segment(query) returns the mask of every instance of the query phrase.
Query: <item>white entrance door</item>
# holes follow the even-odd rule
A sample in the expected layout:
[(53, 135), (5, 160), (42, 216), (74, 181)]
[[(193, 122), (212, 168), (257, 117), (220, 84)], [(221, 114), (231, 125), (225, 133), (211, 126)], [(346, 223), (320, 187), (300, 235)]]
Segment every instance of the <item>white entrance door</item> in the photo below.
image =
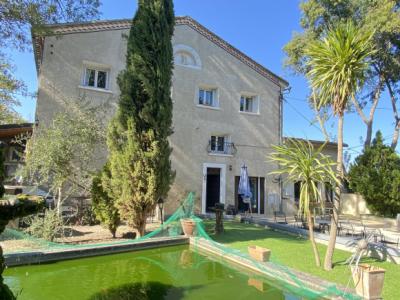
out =
[(210, 163), (204, 163), (203, 166), (203, 175), (202, 196), (202, 213), (205, 214), (207, 209), (206, 205), (207, 201), (207, 180), (209, 177), (209, 170), (207, 169), (219, 169), (220, 178), (219, 179), (219, 203), (225, 203), (226, 189), (226, 165), (224, 164)]

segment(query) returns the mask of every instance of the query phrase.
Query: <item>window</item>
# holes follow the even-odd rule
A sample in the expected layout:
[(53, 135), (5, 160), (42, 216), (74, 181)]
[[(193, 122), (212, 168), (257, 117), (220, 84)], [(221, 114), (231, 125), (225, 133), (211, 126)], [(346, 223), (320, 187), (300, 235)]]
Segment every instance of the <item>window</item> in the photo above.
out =
[(301, 181), (298, 181), (294, 183), (294, 199), (296, 204), (298, 204), (300, 199), (301, 183)]
[(208, 146), (208, 152), (209, 154), (220, 155), (231, 155), (231, 156), (235, 155), (237, 150), (235, 146), (231, 141), (231, 140), (230, 136), (224, 135), (212, 135), (210, 138)]
[(217, 98), (217, 90), (215, 89), (200, 88), (199, 90), (198, 97), (198, 104), (201, 105), (213, 107), (217, 107), (219, 106)]
[(194, 57), (189, 53), (184, 51), (179, 51), (181, 52), (176, 53), (175, 58), (175, 63), (179, 65), (188, 66), (195, 66), (196, 64)]
[(257, 113), (259, 112), (258, 101), (258, 100), (257, 96), (241, 96), (240, 103), (240, 112)]
[(102, 89), (108, 89), (108, 71), (106, 70), (101, 70), (89, 67), (88, 66), (85, 70), (84, 79), (83, 85), (89, 87), (97, 88)]
[(325, 200), (326, 202), (330, 202), (333, 203), (334, 194), (333, 191), (333, 187), (331, 183), (327, 182), (324, 184), (325, 188)]
[(10, 147), (9, 150), (9, 161), (14, 162), (18, 162), (22, 160), (21, 155), (22, 154), (20, 150), (21, 149), (19, 149), (15, 147)]
[(211, 136), (210, 144), (210, 148), (211, 152), (222, 153), (226, 152), (226, 147), (227, 137), (225, 136)]
[(175, 45), (174, 48), (174, 61), (175, 65), (176, 65), (193, 68), (196, 69), (201, 69), (201, 61), (199, 56), (195, 50), (189, 46), (180, 44), (181, 45)]
[[(251, 203), (252, 213), (256, 213), (263, 214), (265, 213), (265, 177), (249, 177), (250, 188), (252, 195), (251, 199)], [(249, 212), (249, 204), (245, 203), (241, 195), (238, 195), (238, 189), (240, 178), (240, 176), (235, 176), (235, 205), (236, 211), (241, 212)]]

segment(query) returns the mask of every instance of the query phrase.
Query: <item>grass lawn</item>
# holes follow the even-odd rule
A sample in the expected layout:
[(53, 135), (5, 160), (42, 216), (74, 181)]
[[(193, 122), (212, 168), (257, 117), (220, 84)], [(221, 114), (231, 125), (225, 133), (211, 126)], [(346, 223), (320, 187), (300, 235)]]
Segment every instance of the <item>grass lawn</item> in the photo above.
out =
[[(352, 253), (336, 249), (334, 256), (334, 267), (332, 271), (325, 271), (321, 268), (316, 267), (310, 242), (303, 238), (251, 225), (229, 222), (224, 222), (225, 232), (220, 235), (214, 235), (213, 232), (214, 221), (206, 221), (205, 226), (212, 239), (233, 248), (247, 252), (247, 245), (256, 245), (268, 248), (272, 250), (271, 260), (295, 269), (312, 274), (324, 279), (344, 285), (346, 285), (351, 275), (348, 265), (344, 265), (344, 262)], [(384, 300), (400, 299), (400, 265), (395, 264), (370, 258), (364, 258), (363, 262), (378, 266), (384, 268), (386, 271), (383, 294)], [(322, 266), (326, 249), (325, 245), (318, 244), (318, 248), (322, 259)], [(350, 286), (355, 287), (351, 281)]]

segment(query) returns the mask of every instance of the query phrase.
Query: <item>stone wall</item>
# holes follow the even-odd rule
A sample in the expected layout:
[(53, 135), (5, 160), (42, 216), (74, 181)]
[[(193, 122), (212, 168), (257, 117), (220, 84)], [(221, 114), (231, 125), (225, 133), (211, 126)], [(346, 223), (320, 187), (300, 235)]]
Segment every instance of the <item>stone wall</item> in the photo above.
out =
[(371, 214), (370, 210), (367, 208), (367, 204), (366, 202), (361, 195), (353, 193), (343, 193), (341, 199), (341, 205), (340, 210), (342, 215), (343, 214), (352, 215), (357, 217), (361, 215), (367, 214)]

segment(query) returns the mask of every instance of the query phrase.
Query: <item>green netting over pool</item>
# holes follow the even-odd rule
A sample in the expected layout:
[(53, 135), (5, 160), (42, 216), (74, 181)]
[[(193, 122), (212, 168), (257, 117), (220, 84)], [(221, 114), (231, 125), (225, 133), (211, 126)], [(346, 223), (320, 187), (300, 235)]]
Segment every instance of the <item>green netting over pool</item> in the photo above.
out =
[(186, 219), (191, 219), (195, 223), (194, 236), (191, 241), (192, 251), (197, 252), (208, 250), (218, 255), (212, 257), (219, 262), (228, 266), (237, 261), (245, 262), (243, 263), (260, 276), (266, 276), (271, 281), (294, 294), (309, 299), (331, 298), (344, 299), (359, 299), (358, 297), (333, 284), (327, 284), (321, 288), (321, 284), (314, 285), (298, 272), (287, 267), (276, 259), (273, 252), (268, 263), (264, 263), (253, 259), (247, 254), (223, 245), (214, 241), (208, 234), (205, 229), (203, 221), (194, 214), (194, 193), (190, 193), (173, 215), (172, 215), (157, 229), (140, 238), (133, 240), (116, 241), (108, 243), (86, 244), (66, 244), (51, 242), (35, 238), (17, 230), (8, 229), (2, 234), (9, 238), (20, 239), (25, 240), (33, 245), (32, 249), (46, 249), (46, 251), (56, 251), (67, 249), (94, 248), (104, 246), (111, 246), (135, 243), (151, 239), (165, 237), (176, 237), (183, 234), (181, 220)]

